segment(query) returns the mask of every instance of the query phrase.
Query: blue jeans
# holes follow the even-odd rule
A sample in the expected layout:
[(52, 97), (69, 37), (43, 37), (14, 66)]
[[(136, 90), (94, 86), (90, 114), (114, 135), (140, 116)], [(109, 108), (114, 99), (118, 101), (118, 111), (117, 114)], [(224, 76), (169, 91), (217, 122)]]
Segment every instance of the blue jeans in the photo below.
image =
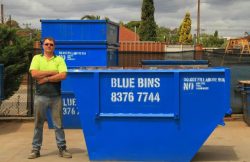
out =
[(62, 101), (61, 96), (50, 97), (35, 95), (34, 106), (35, 125), (34, 132), (33, 143), (32, 141), (33, 150), (40, 150), (42, 145), (43, 137), (43, 128), (44, 122), (46, 118), (46, 112), (48, 108), (51, 109), (52, 119), (55, 132), (56, 139), (57, 145), (59, 149), (63, 149), (66, 148), (65, 134), (64, 131), (62, 124)]

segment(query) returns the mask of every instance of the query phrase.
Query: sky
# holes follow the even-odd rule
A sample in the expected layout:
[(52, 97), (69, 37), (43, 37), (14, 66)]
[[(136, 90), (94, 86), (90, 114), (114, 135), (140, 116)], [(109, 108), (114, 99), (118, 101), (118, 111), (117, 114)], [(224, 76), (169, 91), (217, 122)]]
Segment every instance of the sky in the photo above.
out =
[[(118, 23), (122, 20), (125, 24), (130, 21), (138, 21), (141, 17), (141, 10), (142, 0), (0, 0), (1, 3), (4, 4), (4, 15), (7, 20), (10, 14), (11, 18), (18, 21), (19, 25), (23, 27), (27, 25), (32, 28), (36, 28), (40, 29), (41, 24), (39, 19), (68, 19), (77, 20), (86, 15), (99, 15), (101, 18), (108, 17), (113, 21)], [(250, 33), (250, 14), (249, 10), (250, 6), (250, 0), (200, 0), (201, 4), (200, 8), (201, 12), (201, 33), (213, 34), (217, 29), (220, 36), (231, 37), (239, 37), (244, 36), (245, 31)], [(190, 12), (192, 23), (192, 33), (196, 33), (197, 23), (197, 4), (198, 0), (154, 0), (155, 12), (155, 20), (157, 25), (172, 28), (170, 29), (178, 28), (184, 17), (186, 12)]]

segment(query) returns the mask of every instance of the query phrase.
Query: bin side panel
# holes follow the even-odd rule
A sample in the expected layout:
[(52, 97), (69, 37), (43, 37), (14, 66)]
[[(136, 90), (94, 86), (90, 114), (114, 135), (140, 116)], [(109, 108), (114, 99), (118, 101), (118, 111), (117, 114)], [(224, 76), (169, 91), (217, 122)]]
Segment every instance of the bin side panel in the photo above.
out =
[(83, 22), (85, 21), (79, 22), (65, 22), (61, 21), (53, 22), (45, 21), (47, 22), (42, 22), (42, 38), (47, 37), (53, 37), (55, 40), (60, 41), (66, 41), (64, 40), (73, 41), (86, 40), (105, 41), (107, 40), (106, 25), (105, 23), (91, 22)]
[(107, 42), (116, 43), (120, 42), (119, 41), (119, 26), (116, 25), (112, 23), (107, 23)]
[(108, 48), (107, 51), (107, 62), (108, 60), (107, 66), (118, 66), (118, 61), (119, 60), (118, 56), (119, 58), (118, 53), (118, 48)]
[(83, 48), (85, 49), (77, 48), (61, 48), (59, 47), (55, 49), (55, 54), (63, 57), (68, 67), (72, 67), (91, 66), (107, 66), (108, 61), (107, 58), (107, 49), (103, 48)]
[(64, 58), (66, 63), (68, 67), (73, 67), (92, 66), (117, 66), (118, 64), (118, 48), (113, 46), (99, 45), (66, 45), (68, 44), (63, 45), (59, 44), (60, 45), (57, 45), (55, 50), (55, 54)]
[(192, 145), (188, 151), (190, 152), (190, 155), (194, 156), (199, 149), (213, 131), (223, 120), (223, 118), (230, 108), (229, 106), (230, 104), (228, 89), (229, 87), (230, 81), (228, 77), (225, 72), (223, 73), (182, 73), (180, 76), (180, 106), (182, 125), (188, 140), (184, 140), (185, 145), (189, 146)]
[(146, 114), (150, 115), (159, 114), (175, 114), (176, 110), (174, 109), (178, 109), (173, 101), (174, 101), (174, 95), (176, 88), (172, 85), (174, 85), (174, 73), (136, 73), (136, 75), (133, 73), (123, 73), (119, 74), (113, 73), (102, 73), (100, 77), (100, 113), (122, 114), (129, 114), (133, 115), (140, 114)]

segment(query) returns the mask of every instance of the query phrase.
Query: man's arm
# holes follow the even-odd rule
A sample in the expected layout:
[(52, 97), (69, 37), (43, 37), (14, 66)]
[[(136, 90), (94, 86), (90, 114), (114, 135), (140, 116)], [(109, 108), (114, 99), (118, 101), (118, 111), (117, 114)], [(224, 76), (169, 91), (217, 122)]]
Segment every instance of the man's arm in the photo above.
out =
[(61, 72), (63, 73), (57, 73), (57, 74), (42, 78), (37, 80), (38, 82), (38, 84), (42, 84), (48, 82), (60, 82), (62, 80), (66, 79), (67, 73), (65, 72)]
[(58, 74), (58, 72), (56, 71), (45, 71), (35, 70), (31, 70), (31, 73), (32, 77), (36, 79), (37, 80), (47, 77)]
[(57, 73), (59, 74), (53, 75), (48, 77), (49, 82), (59, 82), (65, 79), (66, 79), (67, 73), (65, 72), (61, 72), (63, 73)]

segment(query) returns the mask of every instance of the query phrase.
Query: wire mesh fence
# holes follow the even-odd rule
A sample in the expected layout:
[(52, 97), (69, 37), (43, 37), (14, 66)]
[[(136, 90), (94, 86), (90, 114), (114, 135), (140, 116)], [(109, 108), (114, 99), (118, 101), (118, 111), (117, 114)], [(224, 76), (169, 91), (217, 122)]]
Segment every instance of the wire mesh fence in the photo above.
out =
[(14, 95), (9, 98), (10, 99), (3, 100), (0, 106), (0, 116), (28, 116), (28, 110), (29, 112), (27, 105), (28, 102), (27, 97), (27, 85), (21, 85)]

